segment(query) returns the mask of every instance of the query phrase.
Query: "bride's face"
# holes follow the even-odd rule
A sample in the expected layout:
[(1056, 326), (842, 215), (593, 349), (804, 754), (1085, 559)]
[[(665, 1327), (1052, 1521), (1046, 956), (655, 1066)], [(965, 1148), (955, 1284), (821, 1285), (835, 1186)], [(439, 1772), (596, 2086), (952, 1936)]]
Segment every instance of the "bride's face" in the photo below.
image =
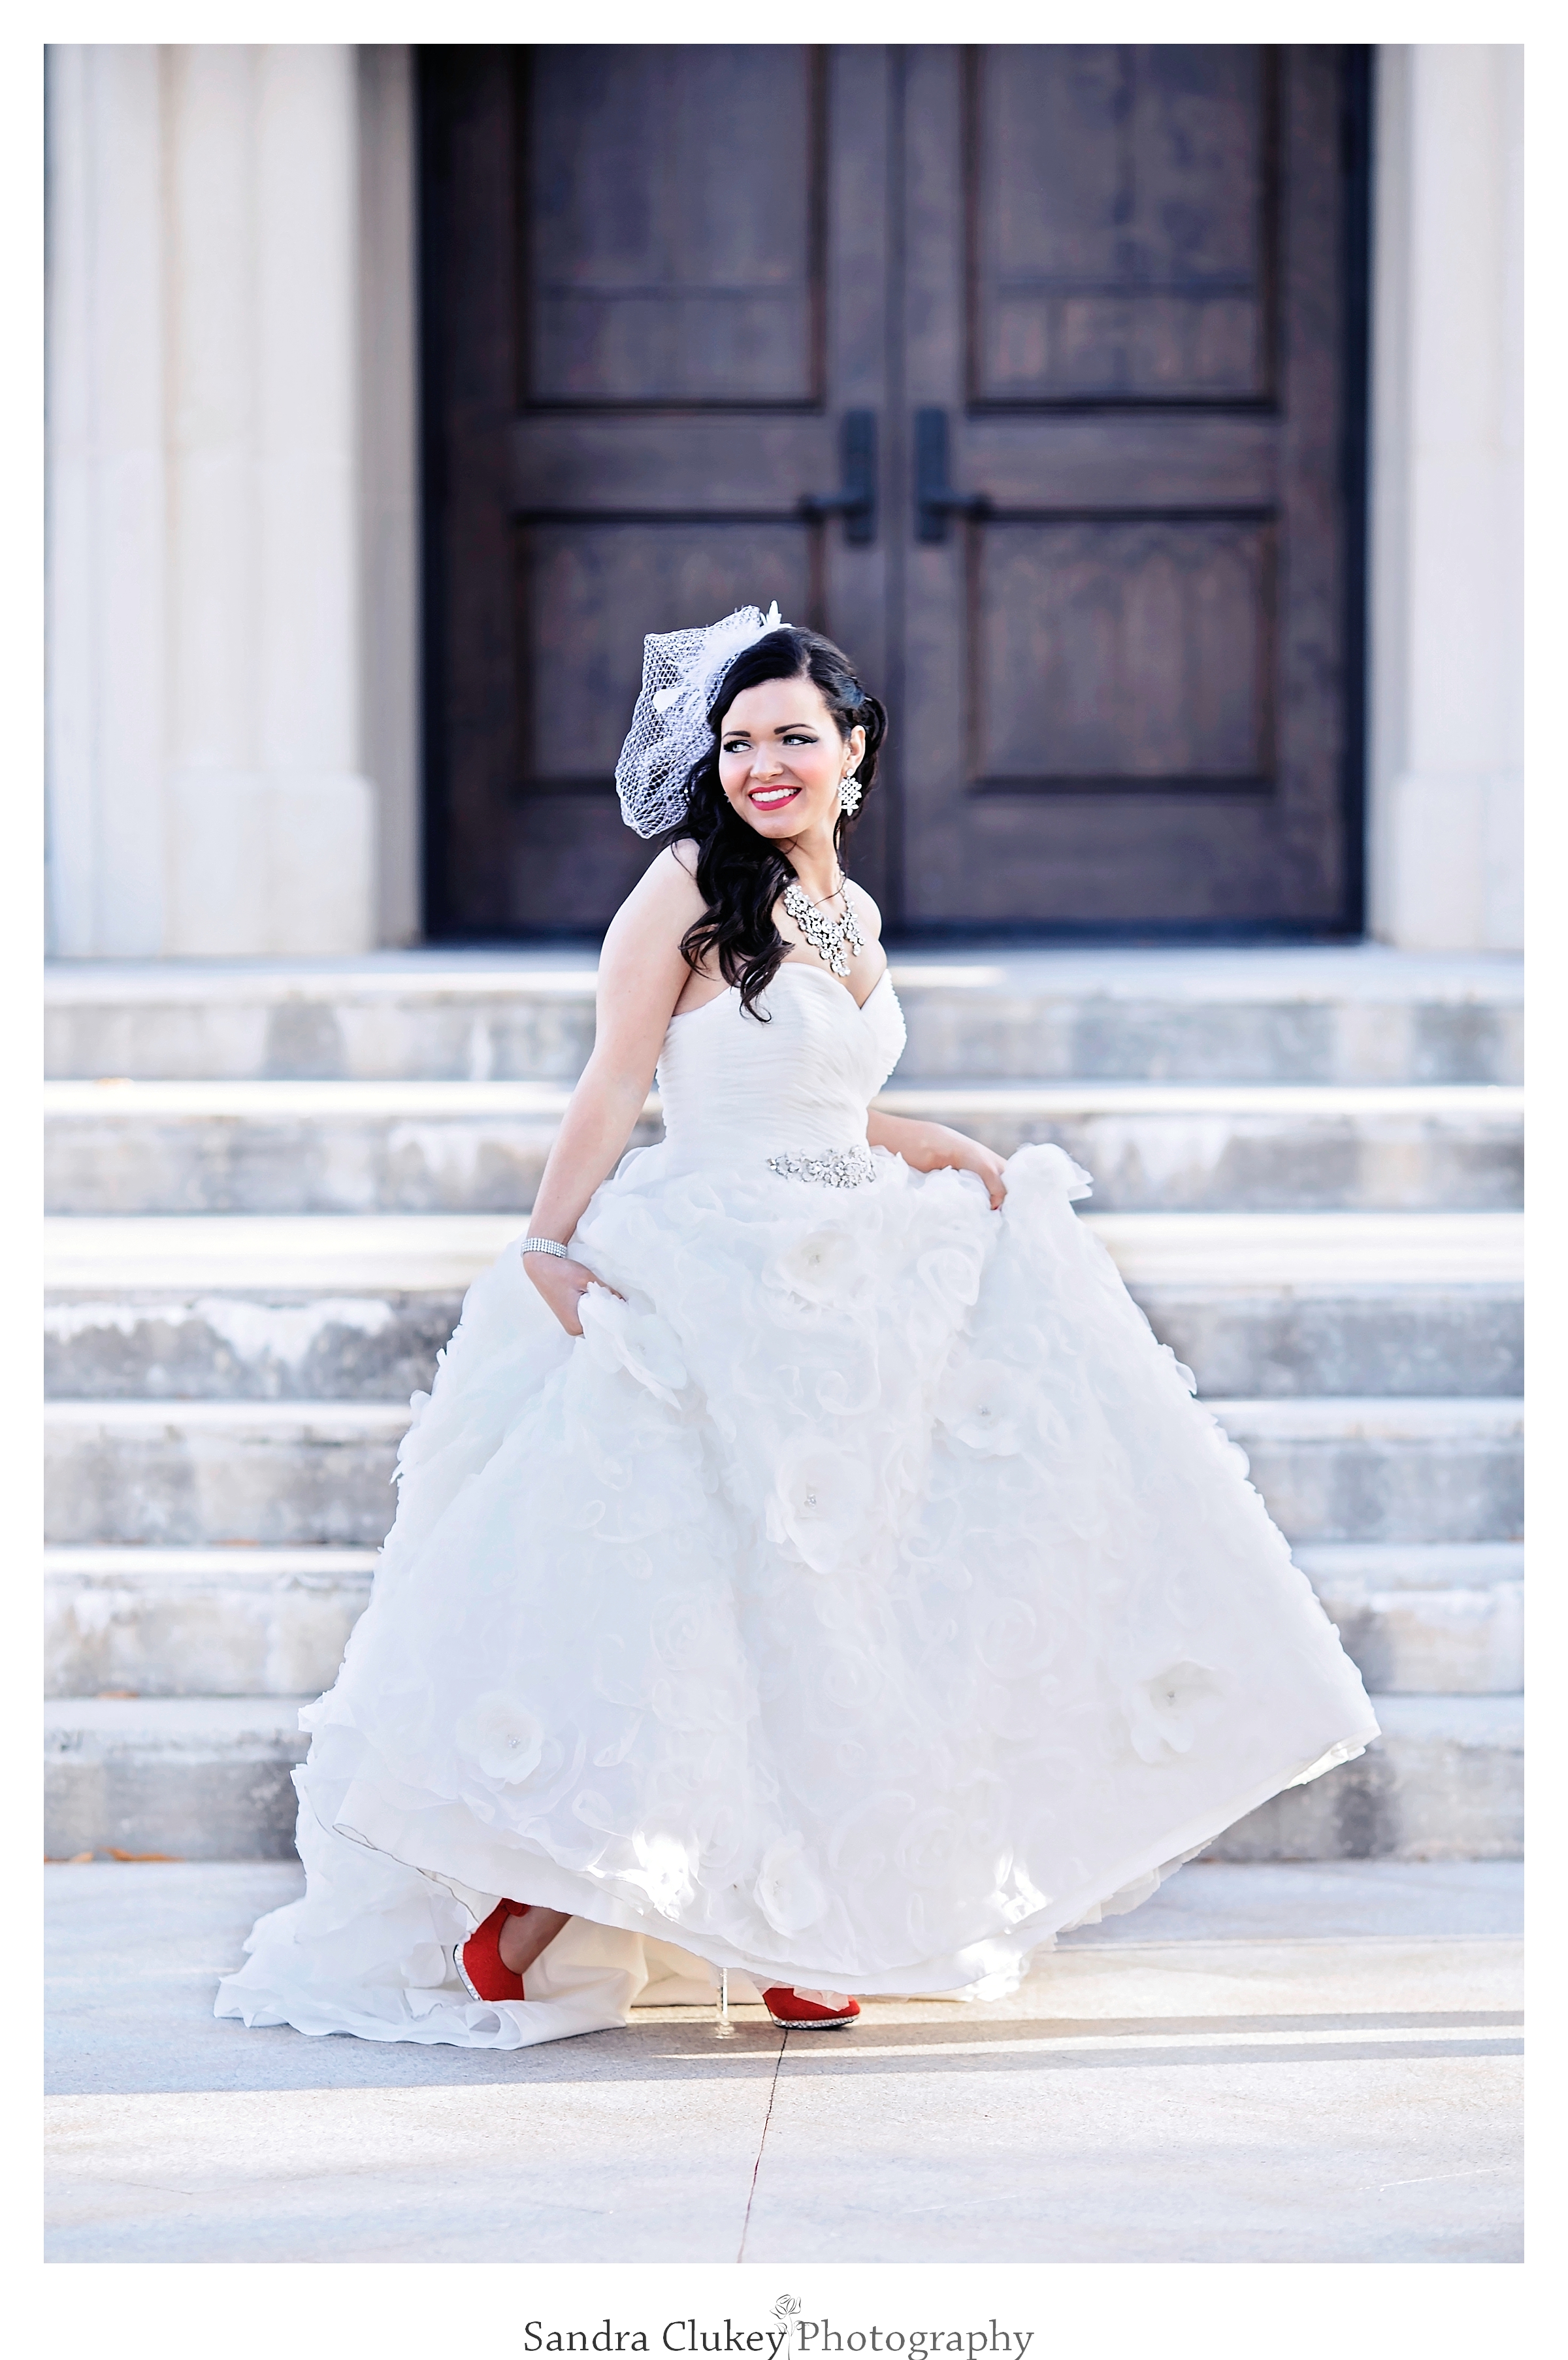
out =
[(837, 816), (840, 783), (856, 766), (865, 748), (865, 730), (857, 726), (845, 740), (814, 682), (808, 676), (763, 683), (739, 693), (724, 714), (720, 738), (719, 771), (722, 786), (733, 807), (757, 832), (773, 839), (796, 840), (820, 827), (830, 832)]

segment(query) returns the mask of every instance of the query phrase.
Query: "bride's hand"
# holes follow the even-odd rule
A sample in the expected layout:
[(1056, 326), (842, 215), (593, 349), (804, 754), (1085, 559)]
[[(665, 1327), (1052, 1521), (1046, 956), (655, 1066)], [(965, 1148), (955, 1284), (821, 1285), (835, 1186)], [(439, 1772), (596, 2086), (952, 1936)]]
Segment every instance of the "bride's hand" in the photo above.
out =
[(951, 1158), (952, 1168), (973, 1172), (986, 1188), (992, 1210), (999, 1210), (1007, 1194), (1004, 1159), (979, 1142), (959, 1134), (954, 1134), (955, 1150)]
[(583, 1331), (579, 1308), (581, 1298), (590, 1286), (600, 1286), (618, 1299), (626, 1299), (582, 1264), (572, 1260), (534, 1253), (523, 1257), (528, 1276), (570, 1337), (582, 1337)]

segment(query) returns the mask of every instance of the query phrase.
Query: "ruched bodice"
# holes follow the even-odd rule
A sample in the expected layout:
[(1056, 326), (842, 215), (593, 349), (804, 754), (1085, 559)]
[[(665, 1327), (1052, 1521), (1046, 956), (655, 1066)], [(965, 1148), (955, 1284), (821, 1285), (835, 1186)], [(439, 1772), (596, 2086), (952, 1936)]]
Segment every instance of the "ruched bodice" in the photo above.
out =
[(813, 1153), (866, 1142), (867, 1108), (893, 1069), (905, 1043), (905, 1028), (888, 973), (885, 972), (862, 1007), (826, 970), (786, 961), (762, 997), (760, 1017), (745, 1013), (735, 989), (670, 1022), (657, 1076), (670, 1166), (765, 1163), (774, 1153)]

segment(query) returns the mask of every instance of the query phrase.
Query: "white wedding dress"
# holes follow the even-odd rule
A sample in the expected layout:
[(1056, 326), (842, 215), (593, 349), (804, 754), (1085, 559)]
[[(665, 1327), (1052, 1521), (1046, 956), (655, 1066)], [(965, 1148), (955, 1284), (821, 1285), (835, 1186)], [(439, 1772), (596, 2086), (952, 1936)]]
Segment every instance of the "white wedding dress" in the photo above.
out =
[[(732, 991), (671, 1021), (659, 1069), (667, 1139), (626, 1156), (582, 1219), (573, 1251), (626, 1299), (592, 1289), (570, 1340), (530, 1285), (516, 1244), (477, 1283), (400, 1451), (398, 1513), (335, 1687), (300, 1716), (314, 1742), (297, 1779), (306, 1896), (260, 1921), (216, 2008), (248, 2023), (504, 2049), (624, 2022), (636, 2002), (705, 1996), (721, 1965), (761, 1984), (887, 1994), (1005, 1991), (1058, 1930), (1144, 1898), (1166, 1873), (1267, 1797), (1360, 1753), (1377, 1729), (1359, 1678), (1227, 1441), (1072, 1207), (1089, 1181), (1058, 1147), (1027, 1146), (1011, 1158), (1000, 1214), (973, 1175), (921, 1174), (866, 1142), (866, 1109), (903, 1048), (903, 1022), (886, 974), (862, 1008), (822, 966), (787, 962), (752, 1018)], [(503, 1896), (573, 1913), (514, 2004), (476, 2004), (455, 1977), (452, 1950)]]

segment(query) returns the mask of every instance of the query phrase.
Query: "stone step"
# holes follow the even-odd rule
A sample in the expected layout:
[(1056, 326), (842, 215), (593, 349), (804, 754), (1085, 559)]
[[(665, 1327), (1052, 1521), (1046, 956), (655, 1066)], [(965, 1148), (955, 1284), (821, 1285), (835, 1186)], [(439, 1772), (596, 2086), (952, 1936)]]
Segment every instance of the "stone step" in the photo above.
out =
[[(308, 1744), (296, 1724), (299, 1699), (191, 1698), (149, 1699), (56, 1699), (46, 1706), (46, 1854), (56, 1859), (114, 1848), (197, 1860), (283, 1858), (292, 1852), (295, 1800), (288, 1774)], [(1465, 1697), (1393, 1697), (1377, 1705), (1383, 1734), (1360, 1760), (1263, 1806), (1222, 1837), (1210, 1856), (1230, 1860), (1365, 1858), (1448, 1859), (1519, 1856), (1522, 1699)]]
[(143, 1544), (158, 1546), (375, 1547), (394, 1521), (392, 1482), (397, 1447), (409, 1420), (403, 1403), (52, 1403), (46, 1415), (46, 1540), (52, 1545)]
[(431, 1383), (437, 1355), (453, 1332), (463, 1307), (463, 1289), (309, 1293), (267, 1285), (265, 1275), (254, 1292), (125, 1289), (58, 1297), (45, 1306), (45, 1388), (56, 1398), (403, 1400)]
[(1509, 1695), (1523, 1689), (1523, 1549), (1518, 1544), (1407, 1546), (1329, 1544), (1299, 1548), (1297, 1557), (1372, 1694)]
[(193, 1860), (286, 1858), (291, 1854), (297, 1804), (289, 1772), (308, 1751), (309, 1740), (298, 1728), (298, 1712), (306, 1697), (54, 1699), (45, 1702), (45, 1854), (53, 1860), (112, 1849)]
[[(46, 1202), (56, 1215), (527, 1211), (570, 1094), (566, 1085), (534, 1081), (54, 1081), (46, 1086)], [(1108, 1210), (1483, 1209), (1516, 1207), (1522, 1196), (1522, 1091), (1496, 1086), (1374, 1087), (1183, 1085), (1031, 1080), (957, 1087), (898, 1083), (877, 1101), (888, 1113), (950, 1123), (1007, 1155), (1028, 1142), (1054, 1141), (1094, 1174), (1095, 1207)], [(651, 1098), (632, 1144), (660, 1136), (657, 1098)]]
[(125, 1694), (146, 1698), (194, 1695), (237, 1697), (315, 1695), (332, 1684), (354, 1624), (368, 1601), (376, 1553), (365, 1549), (162, 1548), (143, 1546), (53, 1549), (45, 1551), (45, 1693), (50, 1697)]
[[(430, 1385), (434, 1364), (462, 1310), (461, 1291), (307, 1295), (275, 1290), (254, 1293), (124, 1293), (59, 1297), (45, 1308), (46, 1382), (51, 1395), (75, 1398), (399, 1398)], [(1160, 1337), (1195, 1374), (1203, 1393), (1237, 1396), (1286, 1397), (1301, 1394), (1519, 1395), (1522, 1389), (1522, 1298), (1518, 1288), (1147, 1286), (1134, 1280), (1132, 1290)]]
[(1194, 1373), (1204, 1395), (1275, 1398), (1319, 1395), (1483, 1396), (1518, 1398), (1523, 1391), (1523, 1300), (1519, 1289), (1476, 1286), (1178, 1286), (1133, 1284), (1132, 1290), (1157, 1334)]
[(1511, 1859), (1522, 1856), (1523, 1698), (1407, 1695), (1379, 1698), (1376, 1709), (1382, 1734), (1362, 1756), (1303, 1787), (1288, 1790), (1228, 1830), (1205, 1857), (1241, 1862), (1382, 1857), (1428, 1860)]
[[(1367, 944), (1280, 947), (894, 950), (893, 971), (909, 1032), (904, 1076), (968, 1082), (1027, 1074), (1108, 1079), (1345, 1083), (1514, 1083), (1520, 1077), (1521, 964), (1512, 956), (1400, 953)], [(338, 961), (206, 961), (56, 963), (47, 981), (48, 1071), (60, 1077), (573, 1079), (593, 1043), (593, 952), (430, 949)]]
[[(54, 1219), (46, 1225), (48, 1389), (60, 1397), (402, 1398), (430, 1382), (436, 1353), (454, 1327), (464, 1288), (519, 1231), (516, 1216), (459, 1216)], [(1521, 1223), (1515, 1214), (1085, 1214), (1161, 1336), (1211, 1393), (1249, 1397), (1303, 1393), (1517, 1395), (1521, 1389)]]
[[(504, 1212), (518, 1224), (527, 1215), (571, 1092), (568, 1086), (550, 1083), (178, 1082), (46, 1083), (46, 1204), (59, 1215)], [(657, 1098), (652, 1098), (629, 1143), (645, 1146), (662, 1136)]]
[(1514, 1208), (1523, 1202), (1523, 1091), (1500, 1086), (1352, 1087), (1019, 1081), (942, 1086), (904, 1081), (900, 1074), (876, 1103), (887, 1113), (947, 1123), (1007, 1156), (1028, 1142), (1056, 1142), (1093, 1175), (1094, 1207), (1105, 1212), (1469, 1211)]
[[(51, 1696), (293, 1695), (331, 1686), (354, 1622), (368, 1600), (375, 1553), (343, 1549), (168, 1549), (146, 1547), (53, 1548), (45, 1558), (46, 1692)], [(1328, 1547), (1301, 1549), (1298, 1556), (1373, 1693), (1512, 1693), (1522, 1687), (1522, 1551), (1516, 1547)]]
[(1402, 1593), (1455, 1589), (1477, 1592), (1523, 1582), (1525, 1552), (1522, 1542), (1482, 1544), (1396, 1544), (1319, 1543), (1298, 1547), (1294, 1556), (1321, 1597), (1367, 1592)]
[[(154, 1217), (50, 1218), (44, 1223), (44, 1280), (50, 1293), (82, 1295), (114, 1288), (169, 1290), (276, 1288), (306, 1292), (464, 1289), (525, 1227), (519, 1215), (459, 1215)], [(1516, 1212), (1100, 1212), (1079, 1210), (1130, 1285), (1227, 1284), (1232, 1286), (1520, 1285), (1523, 1273), (1523, 1217)]]
[[(52, 1402), (47, 1415), (46, 1539), (55, 1546), (139, 1545), (206, 1547), (247, 1544), (281, 1547), (378, 1546), (392, 1522), (391, 1470), (408, 1412), (399, 1404), (364, 1402)], [(1499, 1399), (1367, 1399), (1212, 1400), (1209, 1406), (1249, 1459), (1252, 1479), (1291, 1542), (1505, 1542), (1519, 1538), (1521, 1518), (1522, 1405)]]
[[(276, 1289), (256, 1294), (122, 1294), (58, 1297), (45, 1311), (45, 1367), (49, 1393), (70, 1400), (402, 1400), (430, 1384), (435, 1358), (463, 1310), (462, 1294), (285, 1295)], [(1485, 1286), (1141, 1286), (1133, 1290), (1158, 1335), (1195, 1374), (1202, 1392), (1278, 1397), (1324, 1393), (1518, 1394), (1523, 1388), (1523, 1305), (1519, 1289)]]
[(1291, 1543), (1463, 1543), (1516, 1541), (1522, 1531), (1522, 1403), (1491, 1399), (1308, 1398), (1236, 1401), (1210, 1398), (1207, 1405), (1248, 1459), (1251, 1480)]

